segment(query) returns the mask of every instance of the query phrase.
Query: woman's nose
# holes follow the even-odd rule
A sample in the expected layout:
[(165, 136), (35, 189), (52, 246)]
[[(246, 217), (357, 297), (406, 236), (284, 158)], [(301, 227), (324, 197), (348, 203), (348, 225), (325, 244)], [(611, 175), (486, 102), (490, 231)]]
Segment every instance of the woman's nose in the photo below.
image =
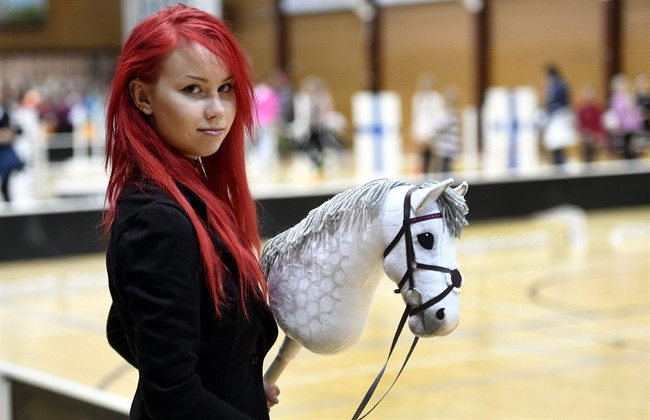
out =
[(205, 110), (206, 116), (209, 119), (217, 117), (220, 117), (224, 115), (225, 109), (221, 99), (217, 93), (210, 98), (208, 102)]

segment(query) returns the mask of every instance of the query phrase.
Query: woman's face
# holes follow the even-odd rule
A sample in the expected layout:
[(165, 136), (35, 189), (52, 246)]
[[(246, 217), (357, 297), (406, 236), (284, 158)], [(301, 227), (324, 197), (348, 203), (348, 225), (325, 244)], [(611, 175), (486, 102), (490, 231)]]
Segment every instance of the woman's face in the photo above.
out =
[(142, 112), (148, 115), (154, 129), (165, 141), (184, 155), (191, 158), (205, 157), (217, 152), (231, 127), (236, 113), (236, 100), (233, 88), (234, 81), (229, 70), (208, 50), (196, 42), (173, 51), (163, 62), (158, 80), (153, 84), (148, 84), (138, 80), (132, 81), (131, 91), (134, 99)]

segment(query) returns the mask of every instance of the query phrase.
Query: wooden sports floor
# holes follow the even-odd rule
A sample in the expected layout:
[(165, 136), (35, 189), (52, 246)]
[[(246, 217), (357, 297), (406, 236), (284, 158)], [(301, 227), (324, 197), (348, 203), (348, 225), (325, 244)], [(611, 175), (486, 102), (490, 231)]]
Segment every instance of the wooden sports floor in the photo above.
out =
[[(396, 386), (368, 418), (385, 419), (650, 419), (650, 207), (583, 212), (569, 206), (518, 219), (471, 223), (457, 246), (464, 280), (461, 305), (461, 321), (457, 330), (447, 337), (422, 339)], [(128, 399), (133, 392), (137, 374), (105, 344), (104, 322), (109, 302), (102, 254), (49, 260), (0, 263), (0, 360), (109, 392)], [(402, 309), (401, 297), (394, 295), (388, 279), (379, 287), (364, 336), (352, 350), (333, 356), (318, 356), (302, 350), (280, 379), (281, 403), (271, 411), (272, 419), (349, 419), (384, 362)], [(376, 393), (382, 394), (398, 370), (412, 337), (406, 330)]]

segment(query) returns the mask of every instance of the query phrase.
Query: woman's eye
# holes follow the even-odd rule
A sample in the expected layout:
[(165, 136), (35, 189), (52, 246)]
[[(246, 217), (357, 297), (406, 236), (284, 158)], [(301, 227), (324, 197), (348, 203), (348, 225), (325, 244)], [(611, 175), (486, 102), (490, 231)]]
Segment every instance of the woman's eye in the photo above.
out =
[(220, 86), (219, 91), (222, 92), (231, 92), (233, 89), (233, 84), (231, 83), (227, 83)]
[(189, 85), (182, 89), (183, 92), (191, 94), (195, 94), (199, 92), (200, 92), (200, 90), (199, 86), (195, 85)]
[(428, 250), (432, 249), (434, 245), (434, 235), (428, 232), (426, 232), (417, 235), (417, 239), (420, 245), (424, 248)]

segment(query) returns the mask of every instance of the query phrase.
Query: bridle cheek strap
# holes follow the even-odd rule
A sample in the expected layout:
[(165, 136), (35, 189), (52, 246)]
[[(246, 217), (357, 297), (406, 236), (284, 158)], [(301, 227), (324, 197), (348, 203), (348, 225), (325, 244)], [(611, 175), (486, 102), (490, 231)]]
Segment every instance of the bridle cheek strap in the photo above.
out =
[(408, 279), (409, 283), (409, 290), (415, 289), (414, 278), (413, 273), (414, 269), (421, 269), (440, 272), (450, 274), (452, 278), (452, 284), (448, 287), (440, 294), (425, 303), (410, 309), (409, 315), (415, 315), (425, 310), (439, 302), (443, 299), (455, 288), (460, 288), (462, 283), (462, 277), (460, 273), (457, 269), (452, 270), (444, 267), (419, 263), (416, 259), (413, 244), (412, 236), (410, 228), (412, 224), (428, 220), (437, 219), (442, 219), (442, 213), (436, 213), (415, 217), (410, 217), (411, 205), (411, 195), (420, 188), (417, 185), (408, 190), (405, 196), (403, 206), (403, 221), (402, 226), (391, 242), (386, 248), (383, 254), (385, 259), (404, 236), (406, 245), (406, 271), (399, 283), (395, 292), (399, 293)]

